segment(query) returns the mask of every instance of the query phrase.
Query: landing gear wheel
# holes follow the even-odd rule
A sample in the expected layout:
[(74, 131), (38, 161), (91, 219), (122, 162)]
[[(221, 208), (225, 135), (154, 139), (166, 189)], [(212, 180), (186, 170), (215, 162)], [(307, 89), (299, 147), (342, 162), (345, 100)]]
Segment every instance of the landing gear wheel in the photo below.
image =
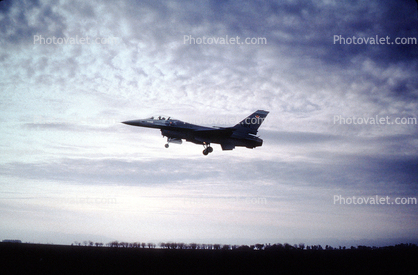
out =
[(213, 152), (213, 148), (209, 145), (211, 144), (205, 143), (203, 144), (205, 148), (203, 151), (203, 153), (205, 156), (212, 152)]
[(165, 148), (169, 148), (169, 144), (167, 144), (169, 143), (165, 144)]

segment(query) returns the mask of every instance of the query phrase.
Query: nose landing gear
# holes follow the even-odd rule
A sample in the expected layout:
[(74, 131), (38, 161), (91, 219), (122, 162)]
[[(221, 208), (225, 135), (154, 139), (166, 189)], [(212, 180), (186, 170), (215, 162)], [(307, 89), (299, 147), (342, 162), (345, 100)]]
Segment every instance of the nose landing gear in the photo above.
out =
[(182, 144), (182, 140), (179, 138), (177, 138), (167, 137), (167, 143), (165, 144), (165, 148), (169, 148), (169, 143), (171, 143)]

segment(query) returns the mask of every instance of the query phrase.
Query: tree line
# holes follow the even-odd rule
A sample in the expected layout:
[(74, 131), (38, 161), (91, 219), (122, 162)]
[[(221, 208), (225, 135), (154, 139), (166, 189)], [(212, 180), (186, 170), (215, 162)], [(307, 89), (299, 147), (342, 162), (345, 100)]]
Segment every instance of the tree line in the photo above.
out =
[[(253, 245), (240, 245), (218, 244), (206, 244), (175, 242), (162, 242), (157, 246), (162, 249), (181, 249), (204, 250), (234, 250), (255, 251), (259, 251), (263, 250), (267, 251), (298, 250), (312, 250), (316, 251), (327, 250), (344, 250), (348, 249), (353, 250), (368, 250), (389, 249), (412, 248), (417, 248), (417, 244), (403, 244), (403, 243), (392, 246), (379, 247), (375, 246), (368, 246), (360, 245), (356, 247), (352, 246), (348, 247), (344, 246), (333, 247), (329, 245), (323, 247), (320, 245), (309, 245), (307, 246), (303, 243), (291, 245), (287, 243), (263, 244), (258, 243)], [(100, 242), (84, 241), (82, 243), (75, 241), (71, 246), (86, 246), (124, 248), (139, 248), (146, 249), (158, 248), (155, 243), (147, 242), (149, 243), (141, 242), (122, 242), (114, 241), (104, 244)]]

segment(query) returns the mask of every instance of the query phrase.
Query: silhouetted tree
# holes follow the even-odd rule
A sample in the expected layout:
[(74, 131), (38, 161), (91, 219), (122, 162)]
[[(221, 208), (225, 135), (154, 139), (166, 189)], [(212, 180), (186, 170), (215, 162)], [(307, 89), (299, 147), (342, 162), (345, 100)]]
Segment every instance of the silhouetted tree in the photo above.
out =
[(118, 247), (119, 245), (118, 241), (114, 241), (107, 244), (111, 247)]
[(238, 247), (237, 250), (242, 250), (246, 251), (253, 250), (247, 245), (242, 245)]
[(284, 247), (286, 250), (289, 250), (293, 248), (290, 244), (286, 243), (285, 242)]
[(230, 245), (223, 245), (222, 248), (222, 250), (230, 250)]
[(279, 243), (272, 245), (274, 246), (279, 250), (285, 249), (284, 248), (285, 246), (283, 244)]

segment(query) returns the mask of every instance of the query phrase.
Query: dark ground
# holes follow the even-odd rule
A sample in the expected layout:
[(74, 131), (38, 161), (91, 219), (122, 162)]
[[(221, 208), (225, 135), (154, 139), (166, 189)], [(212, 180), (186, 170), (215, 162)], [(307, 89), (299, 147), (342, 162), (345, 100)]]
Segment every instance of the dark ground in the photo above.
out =
[(0, 243), (0, 274), (167, 274), (171, 273), (180, 274), (275, 274), (418, 274), (418, 247), (391, 247), (374, 250), (305, 250), (257, 251), (219, 250), (187, 250), (124, 248), (73, 246), (32, 244)]

